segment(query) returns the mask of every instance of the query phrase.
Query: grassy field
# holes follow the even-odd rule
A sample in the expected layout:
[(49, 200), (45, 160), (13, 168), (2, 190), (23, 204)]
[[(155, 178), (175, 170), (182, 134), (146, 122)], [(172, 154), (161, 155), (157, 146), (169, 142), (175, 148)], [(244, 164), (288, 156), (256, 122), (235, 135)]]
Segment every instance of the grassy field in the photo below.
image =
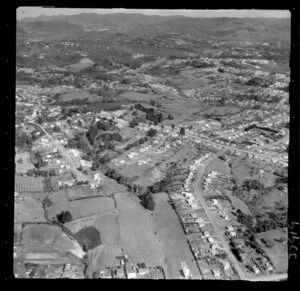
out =
[(72, 92), (60, 95), (58, 101), (61, 102), (68, 102), (74, 100), (85, 100), (85, 99), (90, 102), (101, 101), (102, 99), (102, 97), (94, 94), (92, 95), (84, 91), (76, 91)]
[(22, 192), (22, 198), (29, 199), (33, 199), (39, 202), (40, 203), (42, 203), (43, 199), (47, 196), (47, 193), (43, 192), (36, 193), (28, 192), (29, 193), (24, 192), (23, 194)]
[(224, 115), (237, 113), (241, 109), (233, 107), (229, 107), (223, 106), (225, 107), (212, 107), (202, 112), (202, 115)]
[(74, 64), (67, 67), (67, 69), (68, 69), (73, 72), (78, 72), (85, 69), (89, 68), (93, 66), (93, 63), (83, 63), (79, 62), (79, 63)]
[(276, 204), (278, 203), (281, 205), (286, 205), (287, 207), (288, 202), (288, 198), (286, 194), (284, 194), (280, 191), (277, 189), (273, 189), (272, 191), (267, 194), (266, 193), (263, 197), (263, 201), (260, 206), (262, 207), (275, 208)]
[(138, 263), (139, 262), (144, 262), (148, 265), (154, 265), (152, 266), (160, 265), (164, 267), (165, 256), (162, 247), (162, 245), (154, 234), (151, 222), (151, 212), (139, 205), (138, 198), (136, 202), (126, 194), (116, 194), (117, 207), (119, 214), (119, 222), (122, 248), (128, 256), (130, 261)]
[(201, 116), (201, 113), (210, 108), (212, 107), (195, 100), (188, 98), (188, 102), (184, 99), (177, 99), (173, 101), (166, 100), (162, 101), (163, 107), (170, 113), (174, 116), (174, 120), (166, 120), (165, 124), (175, 124), (179, 123), (183, 121), (193, 121), (197, 118)]
[(248, 162), (244, 160), (240, 160), (239, 158), (234, 158), (232, 162), (232, 171), (234, 179), (237, 181), (237, 184), (241, 184), (244, 178), (249, 177), (251, 177), (252, 173), (252, 169)]
[(30, 161), (30, 156), (28, 152), (23, 152), (25, 153), (17, 153), (15, 157), (16, 167), (16, 173), (24, 173), (24, 174), (29, 170), (35, 168), (33, 164)]
[(14, 214), (14, 218), (15, 222), (46, 222), (46, 220), (44, 216), (44, 210), (41, 202), (28, 195), (24, 197), (22, 193), (22, 201), (21, 203), (17, 203), (15, 202)]
[(177, 215), (168, 202), (168, 195), (165, 193), (161, 193), (154, 195), (154, 197), (156, 203), (156, 207), (154, 211), (153, 221), (154, 229), (157, 233), (160, 240), (163, 245), (164, 252), (166, 257), (167, 273), (169, 279), (179, 279), (180, 277), (181, 262), (185, 261), (190, 269), (194, 279), (200, 279), (201, 276), (195, 262), (193, 262), (193, 256), (191, 252), (184, 232)]
[(94, 226), (100, 231), (101, 238), (103, 245), (103, 251), (99, 257), (97, 263), (98, 269), (102, 269), (106, 266), (111, 266), (117, 264), (118, 262), (115, 258), (122, 255), (121, 246), (121, 240), (119, 227), (118, 223), (118, 219), (116, 214), (107, 214), (102, 216), (97, 219)]
[(91, 197), (100, 196), (97, 190), (95, 189), (91, 189), (90, 187), (86, 186), (74, 186), (76, 187), (69, 188), (66, 190), (69, 200), (74, 200)]
[(96, 215), (92, 215), (74, 220), (73, 220), (64, 224), (64, 227), (68, 228), (72, 233), (76, 233), (77, 232), (83, 228), (91, 226), (93, 226), (98, 218), (98, 216)]
[(60, 175), (51, 177), (51, 181), (53, 186), (56, 187), (58, 187), (58, 182), (60, 181), (62, 182), (67, 181), (72, 179), (72, 174), (68, 172), (67, 173), (61, 174)]
[(96, 198), (92, 198), (80, 200), (72, 201), (62, 201), (58, 203), (53, 204), (48, 210), (48, 215), (49, 219), (56, 217), (56, 215), (61, 213), (63, 211), (69, 211), (74, 219), (76, 219), (92, 215), (93, 214), (104, 215), (102, 214), (112, 213), (114, 210), (114, 204), (112, 199), (108, 197), (98, 197)]
[(92, 265), (88, 267), (90, 272), (103, 269), (108, 266), (111, 266), (119, 262), (114, 258), (122, 255), (121, 248), (121, 243), (119, 229), (116, 214), (109, 214), (99, 215), (98, 214), (74, 220), (70, 222), (65, 224), (65, 226), (74, 233), (78, 232), (81, 229), (86, 227), (93, 226), (97, 228), (100, 233), (102, 243), (101, 247), (102, 248), (98, 247), (90, 252), (89, 257), (91, 264)]
[[(282, 230), (282, 229), (279, 228), (258, 234), (258, 239), (265, 238), (271, 239), (274, 243), (274, 246), (270, 248), (264, 247), (264, 249), (266, 253), (271, 260), (274, 265), (275, 269), (276, 267), (277, 272), (287, 272), (288, 266), (288, 254), (287, 237), (287, 233)], [(287, 240), (281, 243), (273, 241), (274, 238), (280, 238), (283, 237)]]
[(226, 196), (229, 197), (230, 200), (233, 207), (236, 207), (234, 208), (239, 209), (244, 213), (248, 215), (252, 215), (252, 214), (247, 205), (240, 199), (236, 197), (229, 194)]
[(121, 101), (122, 100), (138, 101), (140, 102), (154, 100), (160, 99), (163, 96), (159, 95), (149, 94), (144, 94), (133, 91), (134, 92), (128, 91), (130, 92), (126, 92), (117, 96), (116, 98)]
[(84, 253), (79, 244), (74, 240), (69, 238), (66, 234), (62, 232), (61, 228), (57, 226), (45, 224), (32, 224), (24, 227), (23, 231), (22, 242), (25, 252), (36, 254), (30, 257), (35, 260), (52, 259), (56, 260), (51, 254), (59, 253), (62, 258), (69, 253), (73, 254), (76, 258), (83, 259)]
[(49, 193), (47, 196), (52, 202), (54, 204), (63, 203), (68, 201), (69, 199), (69, 198), (67, 194), (67, 189), (60, 189), (60, 190), (53, 192)]
[(187, 89), (200, 88), (206, 86), (211, 82), (209, 79), (203, 78), (201, 77), (204, 77), (203, 73), (194, 74), (190, 74), (187, 72), (182, 72), (181, 74), (177, 76), (173, 76), (171, 79), (171, 82), (176, 86), (177, 86), (182, 89)]
[(216, 171), (224, 175), (230, 175), (230, 171), (231, 172), (229, 167), (225, 162), (218, 158), (218, 159), (213, 160), (207, 167), (206, 170), (208, 172), (212, 171)]

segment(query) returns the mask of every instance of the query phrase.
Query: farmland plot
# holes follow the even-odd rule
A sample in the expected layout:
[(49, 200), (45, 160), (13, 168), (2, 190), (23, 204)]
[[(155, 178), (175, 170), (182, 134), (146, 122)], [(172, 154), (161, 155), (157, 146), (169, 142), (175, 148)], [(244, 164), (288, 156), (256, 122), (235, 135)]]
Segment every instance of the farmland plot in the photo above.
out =
[(26, 153), (17, 153), (15, 157), (16, 165), (16, 173), (23, 173), (23, 174), (27, 173), (28, 170), (33, 169), (35, 168), (33, 164), (30, 161), (30, 156), (28, 152), (24, 152)]
[(161, 244), (155, 235), (152, 228), (150, 211), (144, 209), (135, 201), (125, 194), (116, 194), (117, 206), (119, 213), (119, 220), (121, 240), (122, 247), (124, 251), (128, 256), (130, 261), (138, 263), (139, 262), (144, 262), (148, 265), (154, 265), (152, 266), (161, 265), (165, 269), (165, 265), (164, 261), (165, 257)]
[(102, 215), (112, 213), (114, 212), (114, 204), (112, 199), (108, 197), (98, 197), (96, 198), (92, 198), (73, 201), (67, 201), (54, 204), (48, 209), (48, 218), (50, 219), (55, 218), (57, 214), (59, 214), (63, 211), (69, 211), (71, 214), (73, 219), (77, 219), (95, 214)]
[(28, 259), (41, 260), (56, 260), (60, 261), (65, 259), (68, 254), (72, 254), (79, 259), (83, 258), (85, 254), (78, 242), (70, 238), (62, 231), (60, 227), (52, 225), (46, 224), (32, 224), (27, 226), (23, 229), (22, 244), (24, 249), (27, 253)]
[(95, 189), (91, 189), (90, 187), (86, 186), (74, 186), (76, 187), (68, 188), (67, 191), (67, 195), (70, 201), (71, 200), (75, 200), (82, 199), (90, 197), (100, 196), (97, 190)]
[(155, 194), (154, 197), (156, 203), (156, 207), (154, 211), (153, 224), (154, 222), (154, 228), (157, 232), (160, 239), (164, 246), (164, 250), (166, 258), (167, 271), (169, 279), (179, 279), (180, 277), (181, 262), (185, 261), (190, 269), (194, 279), (200, 279), (201, 277), (198, 269), (196, 264), (193, 260), (193, 256), (189, 247), (185, 234), (181, 225), (178, 217), (168, 202), (168, 195), (165, 193)]
[(33, 198), (29, 196), (26, 197), (22, 196), (21, 201), (15, 202), (14, 217), (15, 222), (46, 222), (46, 220), (44, 216), (44, 210), (42, 206), (42, 203)]
[(23, 192), (43, 192), (44, 185), (43, 182), (43, 178), (41, 177), (34, 177), (20, 176), (16, 175), (15, 178), (15, 191), (20, 193)]

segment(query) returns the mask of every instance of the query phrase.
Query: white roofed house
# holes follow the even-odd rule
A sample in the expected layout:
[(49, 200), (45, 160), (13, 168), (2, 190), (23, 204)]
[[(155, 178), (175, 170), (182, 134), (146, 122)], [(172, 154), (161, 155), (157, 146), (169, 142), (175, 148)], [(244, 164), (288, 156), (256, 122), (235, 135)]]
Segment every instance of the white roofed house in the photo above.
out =
[(224, 270), (229, 270), (231, 268), (229, 262), (228, 261), (224, 261), (222, 260), (221, 262), (224, 268)]
[(127, 278), (129, 279), (133, 279), (137, 278), (137, 274), (136, 272), (130, 264), (126, 263), (126, 268)]
[(218, 269), (214, 268), (212, 268), (212, 272), (215, 277), (215, 278), (219, 278), (221, 275), (220, 271)]

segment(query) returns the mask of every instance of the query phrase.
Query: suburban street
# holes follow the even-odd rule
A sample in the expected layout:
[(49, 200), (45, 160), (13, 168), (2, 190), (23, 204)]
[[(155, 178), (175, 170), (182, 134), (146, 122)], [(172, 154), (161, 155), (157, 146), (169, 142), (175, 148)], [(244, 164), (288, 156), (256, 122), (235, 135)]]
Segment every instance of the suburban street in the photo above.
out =
[(196, 178), (193, 184), (194, 192), (197, 196), (199, 201), (209, 220), (217, 236), (223, 247), (226, 251), (238, 274), (241, 280), (247, 280), (247, 279), (243, 271), (234, 255), (232, 253), (223, 235), (215, 221), (212, 215), (210, 210), (206, 204), (205, 200), (201, 194), (201, 190), (199, 186), (199, 183), (204, 173), (206, 168), (209, 164), (211, 162), (218, 157), (218, 156), (223, 154), (226, 150), (222, 150), (215, 155), (209, 158), (201, 168), (198, 173)]
[(36, 123), (32, 122), (31, 122), (27, 124), (30, 125), (32, 125), (36, 127), (37, 127), (44, 132), (46, 136), (50, 139), (53, 145), (65, 159), (67, 161), (71, 168), (70, 169), (78, 181), (86, 180), (84, 178), (84, 175), (79, 171), (78, 171), (76, 166), (72, 158), (67, 151), (64, 146), (57, 141), (40, 125)]
[[(222, 146), (220, 147), (230, 150), (234, 150), (242, 153), (253, 154), (251, 155), (256, 155), (265, 159), (272, 159), (274, 158), (279, 161), (282, 162), (288, 163), (288, 161), (283, 159), (279, 159), (276, 157), (271, 156), (258, 153), (248, 150), (242, 150), (231, 146), (219, 144), (220, 143), (216, 143), (209, 139), (202, 139), (204, 138), (197, 137), (199, 139), (203, 142), (209, 143), (218, 146)], [(265, 147), (270, 147), (277, 143), (279, 143), (279, 141), (277, 141), (277, 142), (266, 145), (263, 146)], [(192, 134), (187, 134), (187, 136), (194, 138), (196, 137), (192, 135), (190, 135)], [(257, 147), (255, 149), (259, 148), (261, 147)]]

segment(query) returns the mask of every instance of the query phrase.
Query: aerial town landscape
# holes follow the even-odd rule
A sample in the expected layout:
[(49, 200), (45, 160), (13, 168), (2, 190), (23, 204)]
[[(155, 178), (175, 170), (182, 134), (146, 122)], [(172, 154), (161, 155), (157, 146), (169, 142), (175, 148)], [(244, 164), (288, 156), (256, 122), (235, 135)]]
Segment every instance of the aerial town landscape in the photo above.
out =
[(288, 156), (289, 146), (290, 18), (263, 18), (162, 16), (133, 13), (98, 14), (80, 12), (70, 15), (44, 15), (17, 19), (16, 78), (14, 239), (14, 278), (127, 279), (179, 279), (269, 281), (286, 280), (288, 267), (288, 232), (287, 221), (288, 199)]

